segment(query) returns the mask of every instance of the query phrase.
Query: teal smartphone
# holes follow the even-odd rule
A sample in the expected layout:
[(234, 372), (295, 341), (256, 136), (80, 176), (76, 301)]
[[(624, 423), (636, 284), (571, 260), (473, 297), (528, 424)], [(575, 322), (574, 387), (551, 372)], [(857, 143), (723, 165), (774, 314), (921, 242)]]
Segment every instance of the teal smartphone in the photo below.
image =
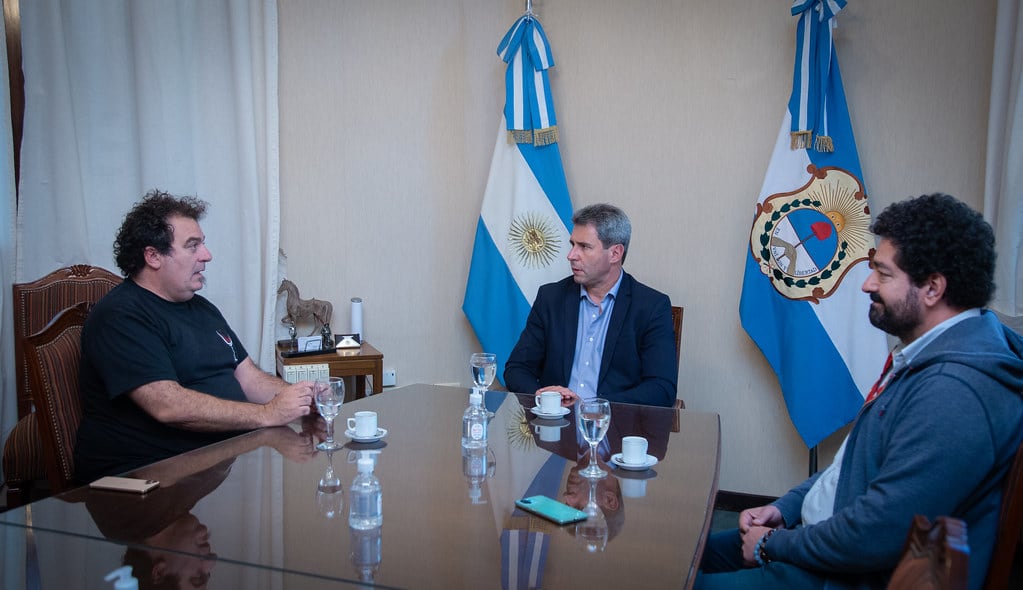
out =
[(535, 514), (560, 525), (581, 521), (587, 518), (587, 513), (543, 495), (537, 495), (521, 499), (516, 501), (516, 506), (524, 510)]

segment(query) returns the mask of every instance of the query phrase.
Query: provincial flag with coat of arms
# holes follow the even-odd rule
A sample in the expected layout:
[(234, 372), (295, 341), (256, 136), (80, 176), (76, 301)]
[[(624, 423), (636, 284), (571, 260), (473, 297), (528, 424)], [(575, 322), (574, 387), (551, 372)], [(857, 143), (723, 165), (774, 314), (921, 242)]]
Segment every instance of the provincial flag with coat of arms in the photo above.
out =
[(812, 447), (855, 417), (887, 354), (886, 336), (868, 322), (869, 297), (859, 289), (870, 272), (868, 259), (876, 243), (869, 229), (871, 217), (832, 36), (836, 15), (846, 4), (846, 0), (795, 0), (790, 11), (798, 18), (793, 89), (756, 206), (749, 242), (740, 305), (741, 323), (775, 371), (793, 424), (808, 447)]
[(496, 354), (499, 379), (503, 380), (504, 366), (524, 326), (539, 286), (569, 276), (571, 270), (566, 258), (573, 212), (557, 143), (558, 131), (547, 70), (555, 65), (544, 30), (530, 9), (514, 23), (499, 45), (497, 52), (506, 63), (506, 101), (478, 221), (463, 305), (463, 309), (485, 351)]

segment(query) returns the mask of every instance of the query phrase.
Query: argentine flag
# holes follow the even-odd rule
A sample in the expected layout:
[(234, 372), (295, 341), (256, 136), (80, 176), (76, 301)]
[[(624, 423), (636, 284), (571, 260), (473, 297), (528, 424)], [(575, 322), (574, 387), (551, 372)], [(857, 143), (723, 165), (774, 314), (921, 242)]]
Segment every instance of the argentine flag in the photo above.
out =
[(833, 17), (846, 5), (846, 0), (796, 0), (791, 13), (798, 16), (793, 91), (755, 209), (746, 262), (740, 305), (741, 324), (763, 353), (777, 375), (792, 423), (809, 448), (852, 420), (882, 368), (887, 351), (886, 336), (867, 319), (869, 297), (859, 289), (869, 273), (868, 257), (876, 242), (869, 231), (870, 213), (832, 37)]
[(535, 16), (528, 12), (512, 26), (499, 45), (498, 54), (508, 63), (506, 77), (506, 103), (495, 147), (476, 232), (463, 309), (485, 351), (497, 354), (498, 376), (503, 381), (504, 366), (524, 326), (538, 288), (543, 284), (559, 280), (572, 273), (566, 257), (568, 251), (572, 209), (557, 142), (558, 133), (547, 71), (554, 63), (545, 34)]

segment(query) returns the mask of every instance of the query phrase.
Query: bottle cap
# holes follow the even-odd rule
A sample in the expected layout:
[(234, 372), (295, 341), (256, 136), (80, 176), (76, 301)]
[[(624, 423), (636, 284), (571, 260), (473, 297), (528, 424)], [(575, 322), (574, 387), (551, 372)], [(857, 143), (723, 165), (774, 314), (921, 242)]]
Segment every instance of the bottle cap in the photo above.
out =
[(106, 575), (105, 581), (114, 581), (114, 590), (138, 590), (138, 582), (136, 578), (132, 577), (132, 566), (124, 566), (113, 571)]
[(360, 473), (370, 473), (373, 471), (374, 463), (372, 457), (360, 457), (357, 462), (357, 468)]
[(482, 394), (474, 390), (470, 395), (470, 404), (482, 404)]

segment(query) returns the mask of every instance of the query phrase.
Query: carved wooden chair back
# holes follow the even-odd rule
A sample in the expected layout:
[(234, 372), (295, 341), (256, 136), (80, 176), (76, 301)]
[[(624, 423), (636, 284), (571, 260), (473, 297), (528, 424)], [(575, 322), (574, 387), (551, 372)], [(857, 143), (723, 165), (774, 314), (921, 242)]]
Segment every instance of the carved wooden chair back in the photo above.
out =
[[(680, 362), (681, 338), (684, 312), (684, 308), (679, 306), (672, 306), (671, 311), (674, 334), (676, 354), (676, 371), (678, 371)], [(681, 398), (677, 398), (674, 405), (676, 411), (676, 415), (673, 427), (673, 432), (679, 432), (680, 426), (680, 418), (677, 413), (677, 411), (685, 408), (684, 400)]]
[(888, 584), (888, 590), (965, 590), (968, 586), (968, 572), (969, 550), (966, 525), (962, 520), (950, 517), (938, 517), (932, 525), (927, 518), (921, 515), (915, 515), (903, 548), (902, 557)]
[(994, 549), (985, 581), (984, 590), (996, 590), (1007, 588), (1023, 530), (1023, 443), (1018, 448), (1012, 465), (1005, 477), (1003, 497)]
[(95, 303), (123, 280), (104, 268), (81, 264), (59, 269), (31, 282), (14, 284), (12, 288), (17, 412), (19, 419), (4, 441), (2, 461), (7, 497), (7, 507), (13, 507), (46, 495), (45, 488), (36, 484), (48, 479), (39, 419), (34, 413), (27, 355), (27, 338), (45, 328), (63, 310), (81, 302)]
[(47, 475), (53, 493), (69, 489), (74, 478), (74, 462), (73, 455), (76, 436), (82, 415), (81, 402), (79, 394), (79, 372), (81, 356), (81, 332), (92, 304), (83, 302), (69, 308), (57, 315), (47, 327), (27, 339), (26, 353), (29, 366), (29, 376)]
[(80, 302), (95, 303), (121, 282), (122, 278), (101, 267), (80, 264), (59, 269), (37, 280), (27, 283), (13, 284), (13, 316), (15, 328), (15, 361), (17, 384), (17, 408), (19, 420), (32, 411), (32, 400), (25, 355), (25, 340), (31, 335), (43, 329), (59, 312)]

